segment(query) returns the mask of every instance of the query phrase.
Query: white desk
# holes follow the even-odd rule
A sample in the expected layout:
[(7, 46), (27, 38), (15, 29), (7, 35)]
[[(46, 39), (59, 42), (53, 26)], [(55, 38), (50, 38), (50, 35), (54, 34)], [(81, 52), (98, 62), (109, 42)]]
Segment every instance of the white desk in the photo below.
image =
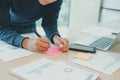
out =
[[(77, 53), (79, 53), (74, 51), (69, 51), (69, 55), (68, 53), (62, 54), (58, 56), (54, 57), (48, 56), (50, 55), (40, 54), (34, 54), (30, 56), (23, 58), (19, 59), (9, 62), (4, 62), (0, 61), (0, 80), (20, 80), (20, 79), (14, 76), (9, 74), (12, 69), (14, 69), (14, 68), (27, 63), (37, 60), (43, 57), (54, 60), (61, 60), (65, 61), (69, 64), (71, 65), (85, 70), (99, 74), (102, 80), (120, 80), (120, 75), (119, 77), (120, 71), (120, 69), (116, 71), (116, 72), (109, 76), (109, 75), (104, 74), (100, 72), (98, 72), (94, 70), (90, 69), (86, 67), (81, 66), (73, 63), (69, 62), (71, 59), (71, 57)], [(118, 47), (120, 45), (119, 43)]]
[[(11, 70), (17, 67), (30, 62), (37, 60), (43, 57), (54, 60), (61, 60), (65, 61), (69, 64), (71, 65), (85, 70), (99, 74), (101, 78), (101, 80), (120, 80), (120, 69), (116, 71), (116, 72), (109, 76), (109, 75), (104, 74), (100, 72), (98, 72), (89, 68), (75, 64), (70, 62), (71, 59), (73, 55), (74, 55), (79, 52), (76, 51), (69, 51), (68, 53), (64, 53), (59, 55), (60, 56), (53, 57), (48, 55), (42, 54), (35, 54), (19, 59), (9, 62), (6, 62), (0, 61), (0, 80), (20, 80), (20, 79), (14, 76), (9, 74)], [(113, 51), (118, 53), (119, 54), (115, 54), (113, 55), (120, 56), (120, 44), (117, 44), (117, 45), (113, 47), (110, 51)], [(70, 35), (72, 39), (73, 42), (76, 38), (76, 35)], [(82, 34), (80, 35), (78, 36), (80, 36), (84, 35)], [(74, 32), (72, 33), (76, 33), (78, 32)]]

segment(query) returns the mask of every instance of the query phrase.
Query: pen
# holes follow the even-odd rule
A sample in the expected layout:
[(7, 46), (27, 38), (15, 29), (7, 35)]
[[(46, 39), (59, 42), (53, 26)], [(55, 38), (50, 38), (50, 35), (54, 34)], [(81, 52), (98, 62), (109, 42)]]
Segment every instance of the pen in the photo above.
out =
[(39, 37), (40, 37), (42, 36), (38, 34), (36, 30), (34, 30), (34, 33)]

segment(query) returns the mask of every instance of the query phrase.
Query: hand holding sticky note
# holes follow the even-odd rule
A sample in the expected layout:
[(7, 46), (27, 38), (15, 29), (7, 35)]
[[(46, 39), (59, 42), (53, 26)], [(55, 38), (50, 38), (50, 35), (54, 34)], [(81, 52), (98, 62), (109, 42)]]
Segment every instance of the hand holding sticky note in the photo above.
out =
[(52, 56), (62, 53), (62, 52), (59, 47), (51, 47), (50, 49), (49, 47), (47, 51), (45, 51), (43, 52)]

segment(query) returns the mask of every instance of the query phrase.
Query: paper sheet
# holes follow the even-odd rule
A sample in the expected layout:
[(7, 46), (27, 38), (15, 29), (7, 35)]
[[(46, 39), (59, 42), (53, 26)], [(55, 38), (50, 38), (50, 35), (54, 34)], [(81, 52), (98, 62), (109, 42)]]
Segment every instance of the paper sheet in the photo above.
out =
[(35, 54), (33, 52), (23, 49), (13, 46), (7, 44), (2, 41), (0, 41), (0, 59), (6, 62), (20, 58), (31, 55), (31, 54)]
[(79, 69), (65, 64), (58, 61), (58, 62), (50, 60), (43, 58), (41, 59), (36, 61), (28, 64), (26, 64), (20, 67), (13, 69), (11, 73), (22, 79), (29, 80), (95, 80), (98, 76), (99, 75), (89, 72), (88, 72), (84, 70)]
[(90, 27), (89, 27), (81, 31), (92, 35), (104, 36), (109, 35), (111, 35), (114, 31), (116, 33), (120, 31), (114, 29), (105, 27), (97, 26), (92, 26)]
[(93, 55), (92, 59), (91, 59), (88, 61), (77, 59), (73, 59), (72, 62), (85, 66), (98, 71), (105, 73), (109, 75), (110, 75), (116, 71), (116, 70), (120, 68), (120, 58), (116, 58), (115, 56), (110, 55), (110, 53), (106, 52), (99, 51), (98, 53), (97, 51), (97, 53)]

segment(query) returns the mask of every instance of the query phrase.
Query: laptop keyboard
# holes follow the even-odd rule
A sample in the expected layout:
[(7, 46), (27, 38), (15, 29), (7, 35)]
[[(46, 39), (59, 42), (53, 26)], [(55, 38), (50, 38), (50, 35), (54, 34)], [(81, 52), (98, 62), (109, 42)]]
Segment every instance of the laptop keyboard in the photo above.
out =
[(113, 41), (113, 39), (105, 37), (102, 37), (89, 45), (92, 47), (96, 47), (95, 48), (103, 50), (109, 46), (110, 45), (112, 45)]

